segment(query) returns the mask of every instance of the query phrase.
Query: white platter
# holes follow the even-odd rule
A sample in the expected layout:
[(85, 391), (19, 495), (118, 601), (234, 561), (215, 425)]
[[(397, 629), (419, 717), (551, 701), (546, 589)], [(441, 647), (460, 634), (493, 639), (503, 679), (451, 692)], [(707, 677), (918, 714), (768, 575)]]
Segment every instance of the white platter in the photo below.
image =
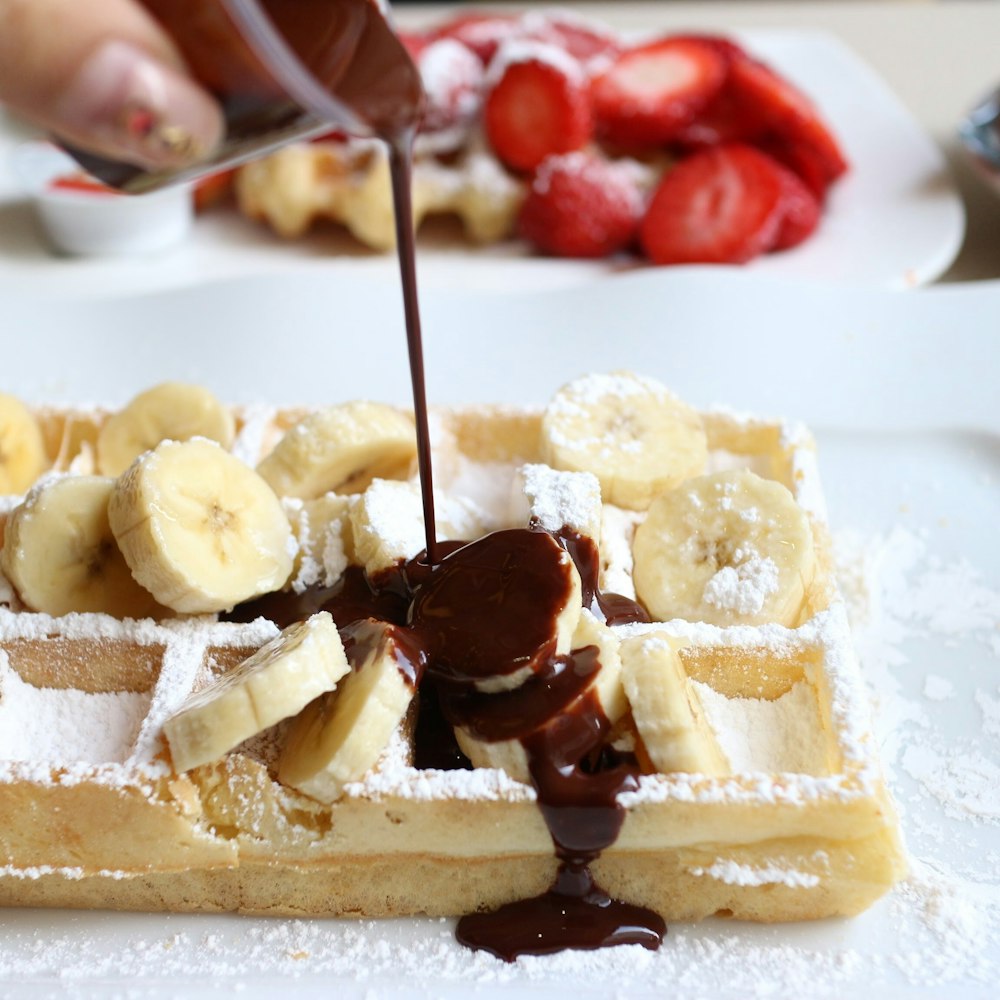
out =
[[(660, 377), (690, 401), (806, 419), (818, 434), (821, 468), (857, 619), (857, 640), (878, 712), (877, 730), (915, 864), (913, 877), (859, 919), (767, 928), (714, 921), (696, 927), (674, 926), (657, 956), (635, 949), (504, 963), (463, 952), (453, 943), (449, 921), (349, 922), (0, 910), (0, 995), (11, 998), (57, 996), (209, 997), (221, 992), (258, 999), (289, 989), (297, 996), (377, 1000), (382, 997), (461, 998), (611, 997), (987, 996), (1000, 976), (1000, 538), (1000, 413), (995, 382), (1000, 366), (1000, 283), (896, 293), (872, 288), (843, 288), (702, 270), (685, 273), (639, 273), (581, 288), (510, 296), (425, 294), (429, 385), (433, 401), (544, 401), (560, 383), (579, 373), (628, 366)], [(7, 297), (3, 322), (8, 351), (2, 388), (37, 399), (122, 401), (139, 388), (168, 377), (198, 379), (229, 399), (320, 402), (367, 395), (403, 403), (409, 398), (397, 294), (373, 293), (368, 311), (331, 304), (324, 275), (315, 271), (142, 298), (78, 302)]]
[[(801, 247), (754, 261), (746, 270), (758, 275), (851, 282), (903, 289), (927, 283), (943, 273), (957, 254), (964, 234), (964, 211), (940, 151), (882, 80), (842, 43), (822, 33), (797, 30), (757, 30), (741, 35), (752, 51), (766, 58), (815, 99), (841, 141), (853, 169), (831, 192), (826, 216), (818, 233)], [(189, 286), (218, 279), (320, 268), (328, 278), (330, 301), (353, 301), (356, 281), (369, 277), (395, 285), (396, 265), (393, 258), (361, 252), (349, 239), (328, 229), (288, 245), (261, 228), (225, 211), (202, 218), (185, 244), (156, 255), (125, 260), (54, 258), (45, 247), (11, 167), (18, 134), (0, 118), (0, 289), (32, 290), (48, 296), (64, 294), (101, 296)], [(576, 287), (617, 271), (606, 263), (555, 261), (530, 257), (518, 243), (480, 252), (438, 232), (425, 238), (421, 266), (425, 286), (489, 290)]]

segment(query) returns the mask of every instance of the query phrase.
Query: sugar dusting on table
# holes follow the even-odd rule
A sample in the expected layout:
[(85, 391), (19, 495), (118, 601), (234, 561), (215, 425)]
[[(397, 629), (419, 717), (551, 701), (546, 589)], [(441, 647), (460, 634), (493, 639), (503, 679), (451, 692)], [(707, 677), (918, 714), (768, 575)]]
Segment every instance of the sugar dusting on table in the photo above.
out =
[[(853, 920), (765, 927), (716, 921), (671, 927), (665, 946), (654, 954), (637, 947), (522, 958), (512, 965), (458, 947), (448, 920), (354, 921), (269, 921), (232, 917), (134, 916), (125, 925), (120, 914), (44, 915), (9, 912), (0, 962), (0, 979), (31, 979), (79, 994), (108, 983), (164, 987), (148, 995), (172, 995), (177, 983), (222, 983), (242, 995), (263, 995), (282, 980), (319, 981), (348, 997), (390, 997), (401, 982), (416, 984), (413, 995), (457, 996), (523, 989), (555, 991), (571, 982), (579, 996), (839, 996), (909, 985), (938, 992), (962, 986), (973, 995), (995, 986), (1000, 942), (1000, 855), (987, 838), (1000, 822), (1000, 628), (1000, 590), (968, 562), (945, 563), (931, 556), (928, 537), (897, 528), (884, 537), (839, 536), (836, 544), (841, 584), (851, 610), (857, 647), (877, 711), (877, 736), (902, 816), (911, 857), (910, 876), (872, 910)], [(783, 869), (718, 868), (709, 865), (704, 877), (804, 885), (809, 874)], [(980, 726), (951, 733), (941, 703), (964, 699)], [(909, 657), (928, 642), (945, 651), (934, 672), (919, 676)], [(951, 674), (947, 660), (961, 657), (979, 667)]]

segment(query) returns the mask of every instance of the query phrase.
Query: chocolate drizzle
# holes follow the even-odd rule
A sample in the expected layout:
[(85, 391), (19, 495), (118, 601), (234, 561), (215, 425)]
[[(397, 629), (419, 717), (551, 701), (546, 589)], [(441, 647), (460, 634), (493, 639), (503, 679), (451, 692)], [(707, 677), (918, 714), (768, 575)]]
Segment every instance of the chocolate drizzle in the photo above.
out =
[(380, 130), (389, 145), (396, 228), (416, 426), (426, 542), (425, 554), (374, 579), (353, 568), (335, 585), (288, 598), (273, 595), (235, 610), (238, 621), (264, 614), (281, 625), (323, 608), (333, 615), (356, 664), (371, 633), (370, 618), (381, 619), (396, 626), (395, 638), (425, 704), (417, 720), (415, 758), (422, 765), (462, 767), (468, 763), (451, 738), (440, 738), (440, 730), (460, 726), (482, 741), (519, 740), (527, 756), (529, 773), (560, 864), (553, 886), (541, 896), (509, 904), (492, 913), (466, 915), (458, 922), (457, 940), (510, 961), (522, 954), (544, 954), (568, 948), (597, 948), (626, 942), (657, 949), (667, 928), (656, 912), (609, 898), (595, 883), (589, 865), (616, 839), (625, 816), (617, 795), (636, 788), (638, 771), (636, 762), (607, 745), (611, 727), (592, 684), (601, 667), (599, 647), (589, 644), (559, 656), (556, 642), (558, 617), (572, 594), (564, 553), (569, 553), (583, 582), (583, 605), (608, 624), (649, 620), (645, 610), (633, 600), (599, 591), (599, 550), (592, 540), (566, 528), (551, 535), (537, 525), (494, 533), (465, 545), (439, 544), (436, 538), (430, 444), (415, 264), (410, 185), (413, 121)]
[[(540, 809), (552, 837), (559, 868), (554, 885), (541, 896), (511, 903), (492, 913), (467, 915), (458, 922), (457, 937), (466, 946), (486, 950), (508, 961), (522, 954), (544, 954), (568, 948), (594, 948), (630, 943), (657, 948), (666, 929), (663, 920), (652, 911), (610, 898), (594, 881), (588, 866), (616, 839), (624, 817), (617, 795), (636, 788), (638, 769), (634, 759), (609, 747), (610, 724), (591, 685), (601, 666), (599, 647), (588, 644), (559, 656), (551, 639), (556, 617), (568, 597), (563, 549), (569, 536), (578, 561), (597, 546), (566, 531), (551, 535), (536, 528), (499, 531), (470, 543), (442, 542), (440, 562), (432, 566), (425, 554), (370, 578), (359, 568), (351, 566), (333, 587), (314, 587), (301, 594), (274, 594), (240, 606), (228, 617), (245, 622), (263, 614), (281, 626), (323, 609), (330, 612), (340, 628), (350, 661), (357, 668), (381, 629), (372, 619), (391, 623), (401, 671), (420, 692), (415, 751), (416, 766), (452, 769), (471, 766), (454, 741), (452, 726), (462, 726), (474, 737), (487, 742), (518, 739), (525, 750)], [(511, 675), (511, 663), (530, 667), (530, 676), (509, 690), (481, 691), (483, 680)], [(585, 568), (597, 566), (596, 554), (584, 565), (584, 603), (597, 601), (596, 577)], [(646, 614), (640, 606), (618, 597), (635, 614)]]
[(632, 623), (648, 623), (651, 617), (641, 604), (623, 595), (603, 592), (599, 586), (600, 559), (598, 548), (593, 539), (564, 526), (554, 534), (570, 555), (581, 577), (583, 597), (583, 605), (608, 625), (618, 625)]

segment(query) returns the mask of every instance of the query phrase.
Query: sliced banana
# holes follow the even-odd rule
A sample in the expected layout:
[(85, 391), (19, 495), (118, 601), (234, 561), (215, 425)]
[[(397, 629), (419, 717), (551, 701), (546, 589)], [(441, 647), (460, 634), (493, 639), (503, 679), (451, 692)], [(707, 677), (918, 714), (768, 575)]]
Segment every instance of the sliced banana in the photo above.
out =
[(108, 507), (111, 528), (135, 578), (163, 604), (184, 613), (208, 613), (229, 609), (239, 602), (280, 589), (291, 575), (295, 545), (289, 522), (272, 490), (254, 471), (214, 442), (197, 438), (187, 442), (164, 442), (138, 459), (117, 482)]
[(318, 584), (325, 587), (332, 586), (350, 564), (356, 562), (350, 518), (350, 509), (359, 501), (356, 496), (343, 496), (331, 493), (307, 502), (290, 496), (282, 499), (282, 506), (289, 519), (295, 538), (297, 547), (290, 587), (297, 593), (303, 593), (308, 587)]
[(695, 478), (655, 500), (635, 534), (633, 545), (635, 591), (654, 618), (663, 621), (678, 618), (720, 625), (779, 623), (788, 626), (796, 625), (816, 567), (813, 538), (808, 518), (785, 486), (745, 470), (730, 470)]
[(216, 760), (247, 739), (287, 718), (294, 716), (315, 699), (334, 688), (350, 669), (337, 628), (328, 612), (319, 612), (308, 619), (291, 625), (234, 669), (220, 676), (213, 684), (191, 695), (178, 712), (166, 720), (163, 727), (176, 771), (181, 772)]
[(697, 692), (687, 676), (680, 657), (669, 637), (662, 634), (645, 634), (625, 640), (621, 645), (622, 683), (640, 739), (654, 768), (661, 773), (682, 772), (719, 776), (730, 772), (729, 764), (705, 718)]
[(560, 471), (541, 464), (527, 464), (520, 467), (515, 474), (510, 511), (511, 523), (526, 525), (533, 521), (548, 531), (557, 533), (566, 529), (596, 541), (600, 538), (602, 518), (601, 490), (599, 481), (592, 473)]
[(117, 545), (108, 520), (109, 501), (114, 487), (114, 479), (91, 476), (65, 476), (41, 481), (11, 514), (6, 525), (0, 565), (25, 605), (35, 611), (57, 616), (75, 612), (103, 612), (119, 618), (161, 617), (167, 612), (134, 578)]
[(509, 529), (491, 533), (447, 555), (430, 578), (418, 588), (410, 610), (410, 625), (421, 633), (431, 653), (432, 669), (442, 678), (470, 685), (487, 694), (515, 689), (529, 679), (551, 656), (569, 652), (582, 608), (582, 585), (578, 571), (565, 549), (549, 533), (524, 529)]
[(135, 397), (121, 410), (111, 416), (102, 427), (97, 438), (97, 469), (102, 475), (117, 476), (124, 472), (137, 457), (165, 440), (186, 441), (198, 436), (216, 441), (226, 448), (231, 447), (235, 434), (235, 423), (232, 414), (209, 390), (201, 386), (176, 382), (166, 382), (148, 389)]
[[(407, 481), (374, 479), (349, 512), (357, 561), (370, 576), (417, 556), (426, 546), (426, 539), (422, 501), (419, 484)], [(485, 529), (485, 518), (477, 505), (459, 496), (435, 493), (435, 533), (438, 540), (470, 541), (482, 535)]]
[(361, 642), (364, 658), (338, 685), (336, 690), (310, 703), (290, 724), (278, 769), (279, 781), (321, 802), (333, 802), (341, 796), (345, 785), (362, 778), (375, 764), (406, 715), (416, 689), (411, 675), (412, 654), (396, 626), (370, 620), (345, 629), (345, 641)]
[(411, 418), (387, 405), (362, 400), (323, 409), (307, 416), (284, 435), (271, 453), (259, 463), (257, 470), (278, 495), (311, 499), (335, 490), (342, 492), (361, 492), (376, 478), (405, 478), (416, 455), (415, 429)]
[(26, 406), (15, 397), (0, 393), (0, 495), (21, 494), (33, 484), (48, 466), (43, 434), (39, 423)]
[[(627, 704), (622, 684), (619, 642), (612, 629), (601, 622), (587, 610), (583, 610), (571, 642), (572, 650), (578, 651), (591, 646), (596, 647), (599, 669), (590, 675), (588, 684), (562, 709), (570, 714), (586, 698), (592, 695), (596, 696), (603, 714), (610, 724), (614, 725), (627, 711)], [(475, 767), (502, 769), (515, 780), (529, 782), (530, 778), (528, 755), (520, 738), (489, 742), (475, 736), (466, 728), (460, 726), (455, 729), (456, 741)], [(552, 719), (546, 719), (538, 728), (557, 723)]]
[(586, 375), (560, 389), (545, 410), (542, 426), (543, 461), (558, 469), (593, 472), (600, 482), (603, 499), (608, 503), (634, 510), (645, 510), (656, 495), (705, 470), (707, 458), (707, 441), (700, 416), (657, 381), (628, 372)]

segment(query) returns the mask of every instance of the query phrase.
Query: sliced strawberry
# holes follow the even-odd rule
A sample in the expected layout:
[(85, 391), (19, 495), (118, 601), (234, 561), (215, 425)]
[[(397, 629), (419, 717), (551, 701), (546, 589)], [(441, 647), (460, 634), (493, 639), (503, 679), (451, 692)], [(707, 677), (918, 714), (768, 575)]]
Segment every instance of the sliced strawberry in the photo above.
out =
[(821, 214), (821, 204), (819, 200), (797, 174), (779, 164), (775, 164), (782, 177), (782, 220), (772, 249), (778, 251), (796, 246), (812, 235), (819, 223)]
[(433, 36), (435, 39), (450, 38), (459, 41), (476, 54), (484, 66), (490, 62), (502, 42), (520, 33), (519, 18), (513, 15), (472, 13), (457, 16), (438, 27)]
[(593, 131), (585, 78), (577, 63), (567, 55), (546, 45), (530, 42), (519, 42), (510, 46), (502, 66), (493, 65), (500, 77), (487, 96), (484, 111), (484, 124), (487, 137), (499, 159), (512, 169), (529, 171), (538, 166), (546, 156), (582, 148), (590, 139)]
[(756, 145), (794, 173), (801, 179), (821, 204), (825, 201), (828, 189), (832, 182), (827, 161), (811, 144), (781, 137), (773, 134), (759, 139)]
[(587, 63), (600, 58), (614, 58), (623, 51), (624, 46), (620, 38), (607, 27), (587, 18), (567, 11), (552, 10), (523, 15), (522, 25), (528, 36), (543, 41), (548, 41), (562, 49), (582, 63)]
[(802, 156), (810, 157), (828, 184), (843, 174), (849, 167), (837, 141), (822, 119), (814, 104), (797, 88), (763, 63), (748, 57), (733, 59), (730, 67), (729, 86), (746, 113), (759, 120), (768, 133), (791, 145), (809, 151)]
[(729, 86), (725, 86), (710, 104), (690, 122), (679, 130), (673, 139), (674, 143), (685, 149), (697, 149), (729, 142), (745, 142), (752, 143), (766, 133), (765, 127), (759, 118), (748, 111), (745, 105)]
[(608, 70), (595, 78), (591, 89), (596, 127), (599, 133), (613, 142), (629, 145), (651, 146), (670, 141), (705, 108), (720, 91), (726, 78), (727, 60), (715, 47), (699, 39), (666, 38), (623, 52)]
[(484, 78), (484, 69), (477, 56), (462, 44), (452, 39), (443, 38), (428, 44), (421, 52), (417, 61), (425, 93), (426, 102), (420, 130), (423, 135), (436, 139), (435, 150), (444, 151), (436, 140), (442, 140), (446, 148), (456, 148), (464, 142), (469, 127), (481, 109)]
[(738, 43), (726, 36), (707, 33), (685, 33), (669, 36), (676, 40), (694, 41), (708, 45), (718, 51), (727, 61), (747, 55), (745, 49)]
[(689, 263), (742, 263), (772, 248), (784, 218), (784, 184), (778, 165), (767, 155), (747, 145), (730, 144), (699, 151), (682, 161), (664, 176), (654, 194), (640, 228), (640, 242), (648, 257), (656, 264)]
[(555, 256), (585, 258), (604, 257), (627, 247), (634, 239), (643, 208), (643, 199), (636, 174), (629, 164), (611, 162), (583, 151), (548, 157), (537, 170), (519, 217), (520, 230), (523, 236), (539, 250)]

